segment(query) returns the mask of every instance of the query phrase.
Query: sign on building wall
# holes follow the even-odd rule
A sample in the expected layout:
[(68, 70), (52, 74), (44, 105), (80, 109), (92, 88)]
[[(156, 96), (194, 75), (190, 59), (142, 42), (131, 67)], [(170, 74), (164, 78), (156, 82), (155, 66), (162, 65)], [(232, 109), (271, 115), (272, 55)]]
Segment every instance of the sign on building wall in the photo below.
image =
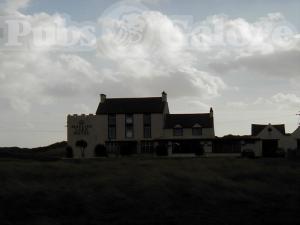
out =
[(84, 123), (86, 122), (82, 120), (80, 120), (77, 125), (72, 125), (71, 127), (73, 130), (73, 135), (89, 135), (89, 131), (92, 127), (92, 125)]

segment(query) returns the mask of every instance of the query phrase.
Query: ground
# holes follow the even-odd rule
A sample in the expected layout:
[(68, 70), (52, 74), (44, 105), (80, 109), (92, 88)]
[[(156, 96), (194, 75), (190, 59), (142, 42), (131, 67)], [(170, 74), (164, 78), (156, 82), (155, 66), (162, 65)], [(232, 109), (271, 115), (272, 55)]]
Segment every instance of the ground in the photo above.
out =
[(300, 224), (300, 163), (283, 159), (236, 159), (206, 158), (184, 159), (152, 159), (124, 158), (123, 159), (79, 160), (40, 161), (0, 159), (0, 217), (1, 225), (15, 224), (48, 225), (56, 225), (66, 224), (79, 225), (126, 224), (130, 225), (141, 224), (178, 224), (183, 225), (198, 224), (216, 224), (220, 225), (249, 224)]

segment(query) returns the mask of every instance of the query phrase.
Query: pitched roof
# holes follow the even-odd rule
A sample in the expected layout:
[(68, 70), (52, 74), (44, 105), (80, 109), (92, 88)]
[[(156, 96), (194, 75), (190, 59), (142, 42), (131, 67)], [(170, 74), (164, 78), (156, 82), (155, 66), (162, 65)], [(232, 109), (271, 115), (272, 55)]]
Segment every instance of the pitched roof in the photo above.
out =
[(151, 97), (149, 98), (109, 98), (104, 101), (105, 102), (100, 102), (98, 108), (96, 112), (97, 115), (102, 114), (115, 114), (136, 113), (162, 113), (164, 110), (165, 106), (168, 102), (163, 102), (161, 97)]
[[(256, 136), (264, 129), (266, 128), (264, 127), (270, 126), (268, 125), (252, 124), (252, 130), (251, 132), (252, 136)], [(273, 127), (278, 130), (278, 131), (284, 135), (285, 133), (285, 126), (284, 124), (280, 124), (278, 125), (271, 125)]]
[(258, 140), (259, 138), (254, 137), (250, 135), (233, 135), (229, 134), (231, 135), (226, 135), (222, 137), (217, 137), (218, 139), (225, 140)]
[(213, 128), (214, 125), (213, 118), (212, 116), (211, 118), (209, 113), (204, 113), (206, 114), (168, 114), (166, 115), (165, 124), (165, 128), (170, 129), (174, 128), (176, 125), (180, 125), (184, 128), (192, 128), (194, 125), (199, 124), (201, 127), (206, 128)]

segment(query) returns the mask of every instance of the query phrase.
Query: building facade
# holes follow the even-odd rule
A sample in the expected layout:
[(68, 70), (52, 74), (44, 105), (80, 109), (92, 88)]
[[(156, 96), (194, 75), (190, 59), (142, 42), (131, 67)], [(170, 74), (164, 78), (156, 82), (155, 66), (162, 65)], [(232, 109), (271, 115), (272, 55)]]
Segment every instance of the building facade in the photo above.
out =
[[(241, 136), (235, 136), (222, 138), (222, 141), (230, 139), (232, 144), (233, 142), (237, 153), (248, 152), (253, 152), (256, 157), (273, 157), (284, 156), (290, 150), (299, 151), (300, 147), (300, 128), (296, 129), (296, 131), (291, 134), (286, 133), (284, 124), (279, 124), (275, 125), (271, 124), (252, 124), (251, 131), (251, 135)], [(215, 141), (218, 142), (218, 140)]]
[(104, 146), (108, 154), (124, 155), (139, 154), (148, 154), (152, 155), (156, 154), (155, 149), (162, 145), (167, 151), (167, 156), (178, 155), (194, 155), (212, 151), (213, 141), (215, 137), (214, 126), (214, 119), (212, 107), (209, 113), (195, 114), (170, 114), (167, 99), (167, 95), (164, 91), (160, 97), (138, 98), (108, 98), (102, 93), (100, 97), (100, 102), (96, 114), (84, 115), (68, 115), (67, 121), (68, 131), (68, 145), (72, 148), (74, 158), (90, 158), (95, 157), (97, 148)]

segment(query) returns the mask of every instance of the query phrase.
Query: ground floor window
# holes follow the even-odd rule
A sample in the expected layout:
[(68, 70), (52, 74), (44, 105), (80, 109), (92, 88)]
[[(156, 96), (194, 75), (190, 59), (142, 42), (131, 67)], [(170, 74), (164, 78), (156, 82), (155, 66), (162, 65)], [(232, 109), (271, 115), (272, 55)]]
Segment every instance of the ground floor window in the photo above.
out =
[(200, 142), (199, 140), (178, 140), (172, 142), (172, 153), (175, 154), (194, 154), (199, 155), (203, 154), (203, 147)]
[(107, 153), (111, 154), (122, 155), (129, 155), (136, 154), (137, 152), (137, 142), (133, 141), (120, 141), (118, 142), (106, 142), (106, 145)]
[(142, 141), (141, 144), (141, 153), (153, 153), (154, 151), (154, 145), (152, 141)]
[(238, 140), (221, 140), (219, 141), (215, 141), (213, 145), (213, 153), (241, 153), (241, 142)]
[(116, 153), (120, 152), (120, 147), (118, 143), (114, 142), (108, 142), (107, 141), (106, 146), (107, 153)]

